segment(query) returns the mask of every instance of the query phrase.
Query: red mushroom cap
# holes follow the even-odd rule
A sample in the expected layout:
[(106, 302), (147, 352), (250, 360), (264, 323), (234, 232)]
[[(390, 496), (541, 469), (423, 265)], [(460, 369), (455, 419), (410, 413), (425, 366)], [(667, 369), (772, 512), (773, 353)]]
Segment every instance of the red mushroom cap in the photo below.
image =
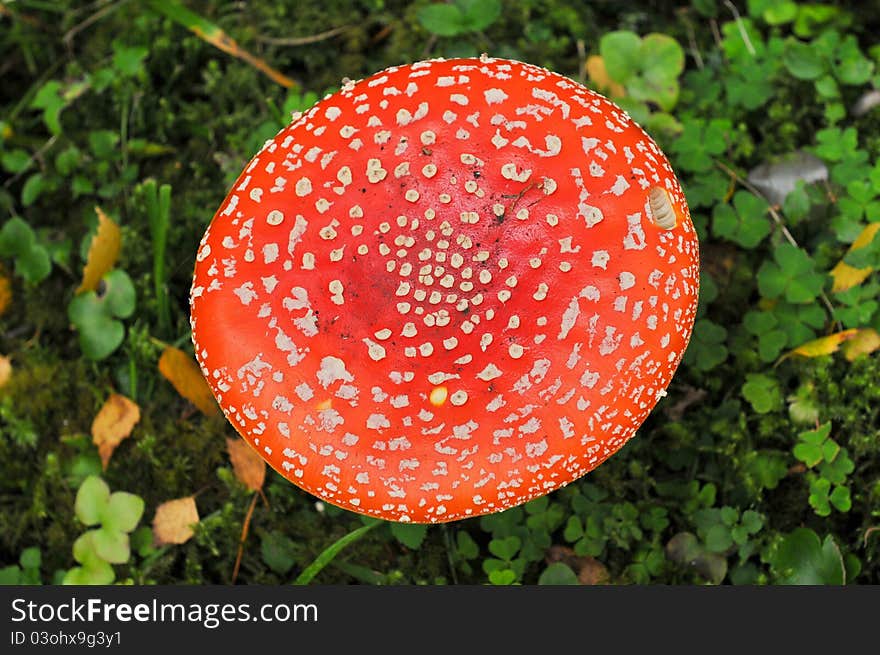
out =
[(325, 98), (286, 127), (251, 160), (218, 210), (199, 247), (191, 295), (193, 340), (200, 365), (229, 421), (279, 473), (310, 493), (349, 510), (398, 521), (441, 522), (499, 511), (560, 488), (599, 465), (630, 439), (666, 389), (688, 343), (698, 302), (698, 243), (681, 188), (665, 156), (650, 137), (612, 102), (567, 78), (529, 64), (485, 57), (478, 59), (436, 60), (390, 68)]

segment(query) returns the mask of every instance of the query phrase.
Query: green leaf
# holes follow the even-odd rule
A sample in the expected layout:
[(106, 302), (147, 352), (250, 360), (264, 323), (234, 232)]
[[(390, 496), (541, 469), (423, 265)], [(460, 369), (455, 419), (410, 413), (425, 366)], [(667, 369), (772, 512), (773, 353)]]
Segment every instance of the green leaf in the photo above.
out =
[(733, 206), (726, 204), (716, 205), (713, 215), (713, 232), (717, 236), (731, 240), (745, 248), (751, 249), (757, 246), (764, 238), (770, 234), (771, 226), (767, 215), (768, 205), (764, 200), (746, 191), (737, 191), (733, 197)]
[(262, 559), (271, 570), (280, 575), (286, 575), (297, 561), (294, 556), (295, 550), (295, 545), (290, 538), (275, 531), (266, 533), (262, 536), (260, 548)]
[(626, 85), (632, 76), (636, 75), (640, 68), (641, 62), (641, 51), (642, 41), (638, 35), (630, 31), (614, 31), (605, 34), (600, 38), (599, 51), (604, 61), (607, 73), (613, 81)]
[(108, 505), (102, 515), (102, 524), (105, 528), (126, 533), (133, 531), (142, 517), (144, 509), (144, 501), (139, 496), (125, 492), (115, 492), (110, 496)]
[(497, 569), (499, 570), (494, 570), (489, 573), (489, 580), (492, 585), (497, 585), (504, 586), (513, 584), (516, 580), (516, 573), (510, 569)]
[(700, 319), (695, 324), (691, 339), (684, 357), (685, 363), (699, 371), (708, 371), (722, 363), (728, 357), (728, 350), (724, 344), (727, 337), (727, 329), (707, 319)]
[(110, 497), (110, 491), (108, 485), (98, 476), (88, 476), (80, 486), (77, 493), (74, 506), (77, 517), (83, 524), (88, 526), (100, 523), (102, 517), (109, 503)]
[(381, 521), (373, 521), (360, 527), (345, 535), (329, 546), (308, 566), (304, 569), (296, 579), (293, 584), (298, 585), (306, 585), (342, 551), (346, 546), (359, 540), (372, 529), (381, 524)]
[(418, 20), (425, 29), (438, 36), (450, 37), (457, 36), (467, 31), (461, 10), (456, 5), (441, 3), (424, 6), (418, 13)]
[(811, 45), (791, 37), (786, 42), (786, 46), (783, 56), (783, 62), (788, 70), (794, 77), (804, 80), (814, 80), (820, 77), (825, 70), (825, 63), (818, 50)]
[(134, 76), (141, 70), (143, 62), (149, 53), (148, 47), (139, 46), (129, 47), (117, 42), (113, 44), (114, 51), (113, 60), (113, 67), (121, 74), (125, 76)]
[(776, 574), (778, 584), (791, 585), (830, 585), (845, 584), (845, 570), (841, 553), (832, 536), (828, 534), (823, 543), (815, 532), (807, 528), (798, 528), (784, 538), (777, 548), (771, 559), (771, 565)]
[(43, 85), (37, 92), (31, 102), (30, 107), (37, 109), (42, 109), (44, 122), (51, 133), (56, 135), (61, 134), (60, 113), (66, 104), (62, 94), (62, 84), (56, 80), (50, 80)]
[(111, 130), (94, 130), (89, 132), (88, 139), (90, 149), (95, 156), (100, 159), (109, 159), (116, 153), (116, 146), (119, 140), (119, 134)]
[(127, 562), (130, 556), (129, 538), (127, 534), (123, 532), (103, 527), (93, 531), (92, 541), (97, 555), (104, 560), (110, 563), (120, 564)]
[(22, 188), (21, 195), (21, 201), (23, 206), (27, 207), (33, 204), (42, 192), (44, 188), (44, 179), (42, 173), (36, 173), (28, 177)]
[(37, 243), (35, 234), (31, 227), (25, 221), (18, 217), (14, 217), (5, 223), (0, 231), (0, 256), (10, 256), (15, 258), (15, 272), (22, 277), (29, 283), (35, 284), (46, 278), (51, 271), (51, 260), (47, 250), (41, 245)]
[(705, 539), (707, 548), (711, 551), (717, 553), (722, 553), (733, 545), (733, 539), (731, 533), (730, 528), (721, 524), (716, 524), (707, 531)]
[(455, 4), (461, 10), (463, 26), (469, 31), (475, 32), (480, 31), (488, 27), (498, 20), (501, 14), (502, 8), (500, 0), (455, 0)]
[(830, 436), (830, 432), (833, 424), (829, 421), (817, 427), (816, 429), (802, 432), (798, 435), (799, 439), (807, 443), (819, 446)]
[(416, 550), (420, 548), (427, 533), (427, 524), (409, 524), (393, 522), (389, 524), (391, 533), (398, 541), (411, 550)]
[(849, 488), (841, 485), (835, 487), (829, 497), (831, 504), (840, 511), (845, 513), (851, 509), (852, 505), (851, 497)]
[(21, 584), (22, 576), (22, 570), (16, 565), (10, 565), (0, 569), (0, 586), (9, 586)]
[(127, 318), (134, 312), (136, 297), (134, 285), (128, 275), (123, 270), (115, 269), (106, 274), (103, 279), (104, 293), (100, 296), (92, 290), (75, 296), (68, 306), (68, 318), (78, 331), (80, 344), (84, 354), (91, 359), (98, 360), (105, 358), (118, 348), (124, 339), (125, 331), (123, 324), (116, 318)]
[(522, 545), (521, 539), (516, 536), (512, 535), (505, 538), (497, 538), (490, 541), (488, 548), (492, 554), (502, 560), (511, 561), (519, 551)]
[(807, 443), (800, 443), (794, 446), (793, 451), (795, 457), (811, 468), (815, 466), (822, 461), (823, 456), (821, 447)]
[(31, 157), (28, 152), (19, 148), (0, 152), (0, 164), (8, 173), (16, 174), (25, 171), (32, 162)]
[(767, 413), (779, 407), (782, 400), (782, 396), (777, 379), (762, 374), (752, 373), (746, 376), (746, 382), (741, 389), (743, 395), (757, 413), (762, 414)]
[(459, 530), (456, 535), (456, 549), (459, 555), (465, 559), (475, 559), (479, 554), (479, 546), (469, 533), (463, 530)]
[(789, 302), (795, 304), (811, 303), (821, 292), (825, 282), (825, 276), (815, 272), (815, 265), (809, 255), (801, 249), (784, 241), (774, 251), (775, 262), (765, 261), (757, 272), (758, 289), (763, 297), (772, 299), (783, 297)]
[(40, 549), (36, 547), (31, 547), (23, 550), (18, 561), (23, 569), (39, 569), (41, 565), (41, 556)]
[(567, 565), (561, 562), (555, 562), (547, 566), (537, 579), (539, 585), (576, 585), (580, 584), (577, 576), (573, 570)]

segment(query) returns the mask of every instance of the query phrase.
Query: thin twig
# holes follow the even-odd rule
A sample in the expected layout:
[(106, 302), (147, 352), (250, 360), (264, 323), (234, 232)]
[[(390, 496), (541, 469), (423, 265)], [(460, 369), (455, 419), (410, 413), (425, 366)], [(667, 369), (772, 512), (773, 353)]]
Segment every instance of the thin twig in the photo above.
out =
[[(785, 238), (791, 245), (801, 250), (801, 248), (785, 224), (783, 219), (773, 204), (769, 202), (762, 192), (753, 185), (746, 179), (740, 176), (737, 172), (721, 162), (716, 160), (715, 164), (736, 182), (758, 197), (764, 200), (768, 205), (768, 210), (771, 216)], [(831, 316), (834, 316), (834, 307), (824, 291), (820, 293), (820, 299)]]
[(587, 57), (584, 39), (577, 39), (576, 46), (578, 55), (579, 65), (578, 69), (579, 71), (579, 80), (582, 84), (586, 84), (586, 59)]
[(729, 0), (724, 0), (724, 5), (733, 13), (740, 34), (748, 50), (752, 56), (756, 56), (756, 51), (751, 42), (740, 15), (735, 5)]
[(5, 181), (3, 186), (7, 188), (13, 184), (25, 174), (30, 166), (35, 161), (40, 161), (42, 164), (42, 155), (53, 146), (59, 135), (53, 135), (36, 151), (30, 157), (23, 168), (16, 174)]
[(100, 9), (90, 16), (73, 27), (64, 34), (63, 40), (68, 49), (72, 49), (73, 40), (76, 35), (104, 17), (128, 2), (128, 0), (121, 0), (114, 4), (108, 4)]
[(245, 516), (236, 559), (231, 580), (231, 584), (235, 584), (239, 571), (244, 549), (245, 542), (247, 538), (252, 517), (259, 493), (254, 493)]
[(328, 30), (314, 35), (299, 37), (278, 38), (274, 37), (256, 36), (254, 40), (272, 45), (289, 46), (299, 46), (313, 44), (331, 38), (348, 30), (353, 26), (345, 25)]
[(686, 28), (688, 39), (689, 49), (699, 70), (704, 70), (704, 62), (700, 51), (696, 41), (695, 32), (693, 25), (689, 17), (686, 16), (686, 12), (682, 12), (683, 18)]
[(720, 33), (717, 22), (713, 17), (710, 21), (710, 25), (714, 40), (716, 45), (719, 49), (723, 49), (723, 40)]

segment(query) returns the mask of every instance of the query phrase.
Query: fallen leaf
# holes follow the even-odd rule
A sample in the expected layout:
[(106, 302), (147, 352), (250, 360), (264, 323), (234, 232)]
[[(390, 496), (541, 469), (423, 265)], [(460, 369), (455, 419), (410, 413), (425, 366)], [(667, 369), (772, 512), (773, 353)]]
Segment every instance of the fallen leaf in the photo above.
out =
[(589, 77), (596, 85), (601, 90), (607, 90), (612, 97), (625, 97), (625, 91), (624, 87), (611, 79), (607, 72), (604, 60), (600, 55), (591, 55), (585, 63), (585, 68)]
[(168, 346), (163, 352), (158, 363), (159, 370), (164, 377), (170, 381), (180, 395), (190, 401), (203, 413), (207, 415), (212, 415), (218, 413), (219, 409), (209, 386), (203, 376), (200, 368), (193, 358), (181, 350)]
[[(870, 267), (858, 269), (847, 264), (842, 260), (829, 272), (833, 279), (832, 292), (839, 292), (845, 291), (861, 283), (873, 272), (874, 268)], [(880, 227), (880, 222), (874, 222), (866, 226), (850, 246), (848, 253), (868, 245), (872, 242)]]
[(189, 540), (194, 534), (193, 526), (199, 523), (199, 517), (197, 507), (193, 495), (168, 501), (158, 506), (153, 521), (153, 530), (154, 540), (157, 545), (170, 544), (182, 544)]
[(610, 575), (606, 567), (598, 560), (590, 556), (578, 556), (569, 546), (553, 545), (548, 549), (545, 560), (549, 565), (559, 561), (570, 567), (576, 574), (580, 583), (584, 585), (601, 585), (610, 583)]
[(854, 338), (859, 331), (858, 329), (849, 329), (807, 342), (783, 355), (782, 359), (795, 355), (798, 355), (810, 358), (831, 354), (837, 351), (844, 342)]
[(262, 457), (243, 439), (226, 439), (228, 451), (236, 478), (252, 491), (259, 491), (263, 485), (266, 473), (266, 464)]
[(6, 385), (10, 378), (12, 373), (12, 368), (11, 361), (8, 357), (0, 355), (0, 388)]
[(99, 207), (95, 208), (98, 218), (98, 228), (90, 244), (81, 284), (76, 290), (77, 294), (87, 291), (96, 291), (103, 276), (111, 270), (115, 264), (119, 254), (121, 242), (121, 233), (118, 225), (103, 212)]
[(94, 418), (91, 428), (93, 443), (97, 446), (104, 470), (106, 470), (110, 457), (118, 445), (131, 434), (134, 427), (140, 420), (140, 409), (138, 405), (123, 395), (114, 393), (110, 395)]
[(187, 28), (197, 36), (217, 48), (247, 63), (264, 74), (275, 82), (287, 88), (297, 86), (293, 80), (272, 67), (266, 62), (240, 47), (233, 39), (218, 26), (174, 0), (151, 0), (150, 3), (153, 8), (175, 22)]
[(8, 308), (12, 300), (12, 290), (10, 278), (5, 273), (5, 271), (0, 271), (0, 315), (2, 315)]
[(872, 328), (858, 329), (858, 333), (844, 344), (842, 348), (844, 356), (848, 361), (853, 361), (859, 357), (873, 352), (880, 348), (880, 334)]
[(828, 169), (824, 162), (816, 156), (804, 151), (795, 151), (782, 156), (780, 160), (773, 163), (763, 163), (751, 170), (748, 174), (747, 178), (750, 183), (760, 190), (763, 196), (773, 205), (781, 205), (789, 193), (795, 189), (799, 181), (809, 184), (828, 180)]

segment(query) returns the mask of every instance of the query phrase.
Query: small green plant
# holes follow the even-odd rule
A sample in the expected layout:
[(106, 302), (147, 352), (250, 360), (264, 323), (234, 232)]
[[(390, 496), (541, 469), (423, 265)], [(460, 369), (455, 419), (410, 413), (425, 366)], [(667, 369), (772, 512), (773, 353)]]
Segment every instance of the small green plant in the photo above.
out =
[(451, 3), (436, 3), (425, 6), (418, 14), (419, 21), (424, 28), (435, 35), (445, 37), (454, 37), (469, 33), (482, 31), (497, 21), (501, 14), (501, 0), (455, 0)]
[(829, 516), (832, 507), (841, 512), (848, 512), (852, 505), (850, 489), (845, 483), (848, 475), (853, 472), (855, 467), (846, 450), (830, 437), (832, 422), (826, 422), (813, 430), (802, 432), (798, 435), (798, 442), (793, 449), (794, 456), (810, 469), (808, 476), (810, 490), (809, 503), (818, 516)]
[(144, 510), (144, 500), (133, 494), (119, 491), (111, 493), (108, 485), (100, 477), (90, 476), (84, 480), (77, 493), (75, 504), (76, 517), (86, 526), (98, 526), (82, 534), (73, 544), (73, 557), (80, 565), (69, 570), (63, 579), (63, 584), (93, 584), (104, 585), (111, 584), (116, 577), (112, 564), (123, 564), (129, 561), (131, 553), (129, 534), (137, 527)]
[(103, 278), (99, 292), (89, 291), (76, 295), (71, 301), (68, 307), (68, 318), (77, 330), (82, 351), (89, 359), (98, 360), (106, 358), (121, 345), (125, 336), (125, 327), (120, 319), (128, 318), (134, 313), (136, 298), (134, 286), (129, 276), (122, 269), (116, 269), (107, 273)]
[(40, 244), (35, 233), (28, 223), (18, 217), (14, 217), (6, 222), (0, 230), (0, 257), (9, 257), (14, 259), (15, 263), (14, 267), (15, 273), (19, 275), (27, 282), (33, 284), (39, 283), (50, 274), (52, 265), (49, 252), (44, 246)]
[(151, 179), (143, 183), (142, 188), (143, 197), (145, 202), (152, 247), (153, 261), (153, 282), (157, 313), (158, 326), (161, 334), (167, 334), (171, 326), (169, 295), (167, 287), (165, 264), (167, 241), (170, 218), (171, 186), (167, 184), (158, 185), (155, 180)]
[(20, 556), (18, 563), (0, 568), (0, 585), (38, 585), (42, 584), (40, 571), (41, 561), (41, 553), (39, 548), (35, 547), (31, 547), (23, 550)]
[(832, 535), (827, 535), (823, 541), (813, 530), (807, 528), (798, 528), (783, 537), (765, 552), (763, 557), (769, 564), (776, 583), (786, 585), (845, 585), (847, 574), (844, 559), (840, 549)]

